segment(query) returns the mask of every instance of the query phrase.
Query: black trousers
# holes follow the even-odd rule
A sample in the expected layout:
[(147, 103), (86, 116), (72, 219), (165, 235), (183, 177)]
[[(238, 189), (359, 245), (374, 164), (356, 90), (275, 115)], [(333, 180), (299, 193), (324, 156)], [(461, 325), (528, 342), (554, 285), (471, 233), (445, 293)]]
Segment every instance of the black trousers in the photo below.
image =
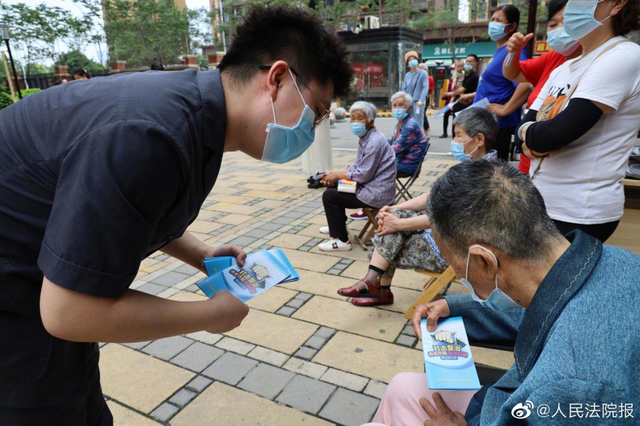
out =
[(565, 235), (574, 230), (578, 229), (587, 234), (599, 240), (603, 243), (613, 234), (618, 226), (620, 221), (616, 221), (602, 224), (592, 225), (577, 224), (564, 222), (556, 220), (553, 220), (556, 226), (561, 233)]
[(356, 198), (356, 194), (338, 192), (337, 188), (327, 188), (323, 194), (323, 203), (328, 224), (331, 238), (337, 238), (344, 242), (349, 240), (346, 224), (347, 219), (345, 209), (348, 208), (352, 209), (356, 208), (371, 207)]
[(29, 409), (2, 407), (0, 402), (0, 426), (40, 426), (44, 425), (51, 426), (113, 426), (114, 422), (113, 417), (104, 399), (100, 383), (99, 360), (99, 351), (97, 343), (92, 343), (96, 346), (88, 358), (89, 384), (89, 393), (86, 399), (79, 399), (60, 406), (44, 407)]
[[(449, 122), (449, 117), (455, 113), (451, 110), (449, 110), (444, 114), (443, 123), (443, 134), (447, 134), (447, 130)], [(451, 136), (454, 137), (454, 127), (452, 123), (452, 125)]]
[(508, 161), (509, 151), (510, 146), (511, 142), (511, 138), (515, 131), (515, 127), (510, 127), (506, 128), (499, 129), (494, 149), (498, 150), (497, 151), (498, 158), (504, 161)]

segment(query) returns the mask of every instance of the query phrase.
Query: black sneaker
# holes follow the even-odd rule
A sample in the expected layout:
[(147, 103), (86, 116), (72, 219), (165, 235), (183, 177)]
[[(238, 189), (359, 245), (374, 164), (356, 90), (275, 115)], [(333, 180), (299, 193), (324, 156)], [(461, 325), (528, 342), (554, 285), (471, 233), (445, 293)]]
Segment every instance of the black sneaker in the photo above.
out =
[(438, 137), (442, 139), (443, 138), (448, 138), (448, 135), (445, 133), (440, 136)]

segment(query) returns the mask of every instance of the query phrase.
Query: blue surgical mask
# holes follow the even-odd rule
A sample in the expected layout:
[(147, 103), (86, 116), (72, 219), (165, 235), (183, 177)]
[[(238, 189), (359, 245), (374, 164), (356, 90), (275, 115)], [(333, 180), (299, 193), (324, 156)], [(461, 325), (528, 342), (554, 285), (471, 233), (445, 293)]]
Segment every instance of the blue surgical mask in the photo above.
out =
[(404, 120), (408, 115), (407, 113), (407, 109), (405, 108), (403, 109), (392, 109), (392, 113), (393, 117), (400, 121)]
[(505, 31), (504, 31), (507, 26), (507, 24), (505, 24), (497, 22), (490, 22), (488, 26), (488, 33), (490, 37), (493, 41), (497, 41), (506, 36)]
[(560, 27), (554, 29), (547, 32), (547, 42), (552, 49), (558, 53), (564, 56), (569, 55), (575, 51), (580, 44), (578, 40), (574, 40), (565, 32), (564, 27)]
[(351, 130), (353, 134), (359, 137), (361, 137), (365, 135), (367, 131), (365, 123), (351, 123)]
[(611, 15), (607, 16), (604, 20), (600, 21), (596, 20), (594, 15), (598, 4), (605, 0), (569, 0), (565, 8), (563, 21), (565, 30), (570, 37), (574, 40), (578, 40), (584, 37), (593, 31), (605, 21), (611, 17)]
[(418, 61), (415, 59), (413, 59), (409, 61), (409, 67), (412, 68), (416, 68), (418, 65)]
[(479, 148), (477, 147), (469, 154), (464, 154), (464, 146), (474, 138), (470, 138), (467, 142), (463, 143), (452, 141), (451, 144), (451, 151), (453, 156), (460, 162), (466, 161), (471, 159), (471, 155)]
[(484, 300), (478, 297), (468, 279), (469, 264), (470, 262), (470, 249), (477, 247), (489, 253), (494, 259), (496, 266), (498, 266), (498, 262), (494, 253), (487, 249), (479, 245), (475, 245), (469, 248), (466, 269), (466, 277), (460, 281), (471, 293), (472, 299), (480, 304), (484, 307), (500, 312), (515, 309), (520, 309), (524, 307), (517, 303), (498, 287), (498, 278), (496, 273), (495, 280), (495, 289), (490, 294), (488, 298)]
[(295, 86), (305, 106), (301, 114), (298, 124), (294, 127), (287, 127), (277, 124), (275, 110), (272, 98), (271, 101), (272, 110), (274, 118), (274, 122), (267, 125), (267, 135), (261, 160), (280, 164), (288, 162), (297, 158), (310, 147), (314, 140), (314, 123), (315, 115), (302, 96), (291, 70), (289, 71)]
[(473, 66), (466, 64), (464, 66), (464, 70), (467, 72), (471, 72), (469, 71), (473, 70)]

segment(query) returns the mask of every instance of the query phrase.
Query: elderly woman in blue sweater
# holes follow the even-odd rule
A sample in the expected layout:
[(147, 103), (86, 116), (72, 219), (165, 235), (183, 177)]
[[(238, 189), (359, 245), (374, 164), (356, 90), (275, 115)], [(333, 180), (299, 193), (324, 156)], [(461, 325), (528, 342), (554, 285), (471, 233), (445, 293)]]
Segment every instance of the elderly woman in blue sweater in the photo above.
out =
[(547, 214), (543, 199), (531, 181), (506, 163), (484, 159), (457, 164), (435, 183), (427, 204), (427, 213), (438, 248), (471, 293), (451, 296), (417, 307), (412, 323), (420, 337), (420, 320), (427, 318), (427, 331), (433, 332), (438, 318), (462, 315), (470, 341), (500, 341), (514, 346), (515, 363), (498, 382), (486, 385), (479, 391), (429, 391), (425, 373), (401, 373), (390, 382), (374, 420), (378, 424), (399, 426), (412, 425), (511, 425), (524, 418), (528, 424), (579, 425), (637, 424), (639, 397), (640, 363), (640, 294), (637, 290), (640, 273), (640, 257), (622, 249), (606, 245), (577, 229), (562, 237)]

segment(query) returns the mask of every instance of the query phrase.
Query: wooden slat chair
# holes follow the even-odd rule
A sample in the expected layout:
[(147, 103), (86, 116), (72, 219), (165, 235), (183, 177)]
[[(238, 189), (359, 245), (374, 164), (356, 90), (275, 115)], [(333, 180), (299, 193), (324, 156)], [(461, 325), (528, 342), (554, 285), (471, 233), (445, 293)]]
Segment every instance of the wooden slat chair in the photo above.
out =
[(365, 251), (369, 251), (366, 245), (370, 240), (378, 228), (378, 222), (375, 216), (379, 213), (379, 209), (371, 209), (366, 207), (362, 209), (368, 218), (367, 222), (358, 235), (354, 237), (355, 242)]
[(418, 298), (405, 312), (405, 317), (408, 319), (412, 319), (416, 306), (429, 303), (436, 297), (441, 290), (451, 283), (455, 281), (455, 273), (452, 266), (449, 266), (442, 274), (428, 271), (415, 271), (421, 274), (429, 276), (430, 278), (425, 284), (423, 293)]

